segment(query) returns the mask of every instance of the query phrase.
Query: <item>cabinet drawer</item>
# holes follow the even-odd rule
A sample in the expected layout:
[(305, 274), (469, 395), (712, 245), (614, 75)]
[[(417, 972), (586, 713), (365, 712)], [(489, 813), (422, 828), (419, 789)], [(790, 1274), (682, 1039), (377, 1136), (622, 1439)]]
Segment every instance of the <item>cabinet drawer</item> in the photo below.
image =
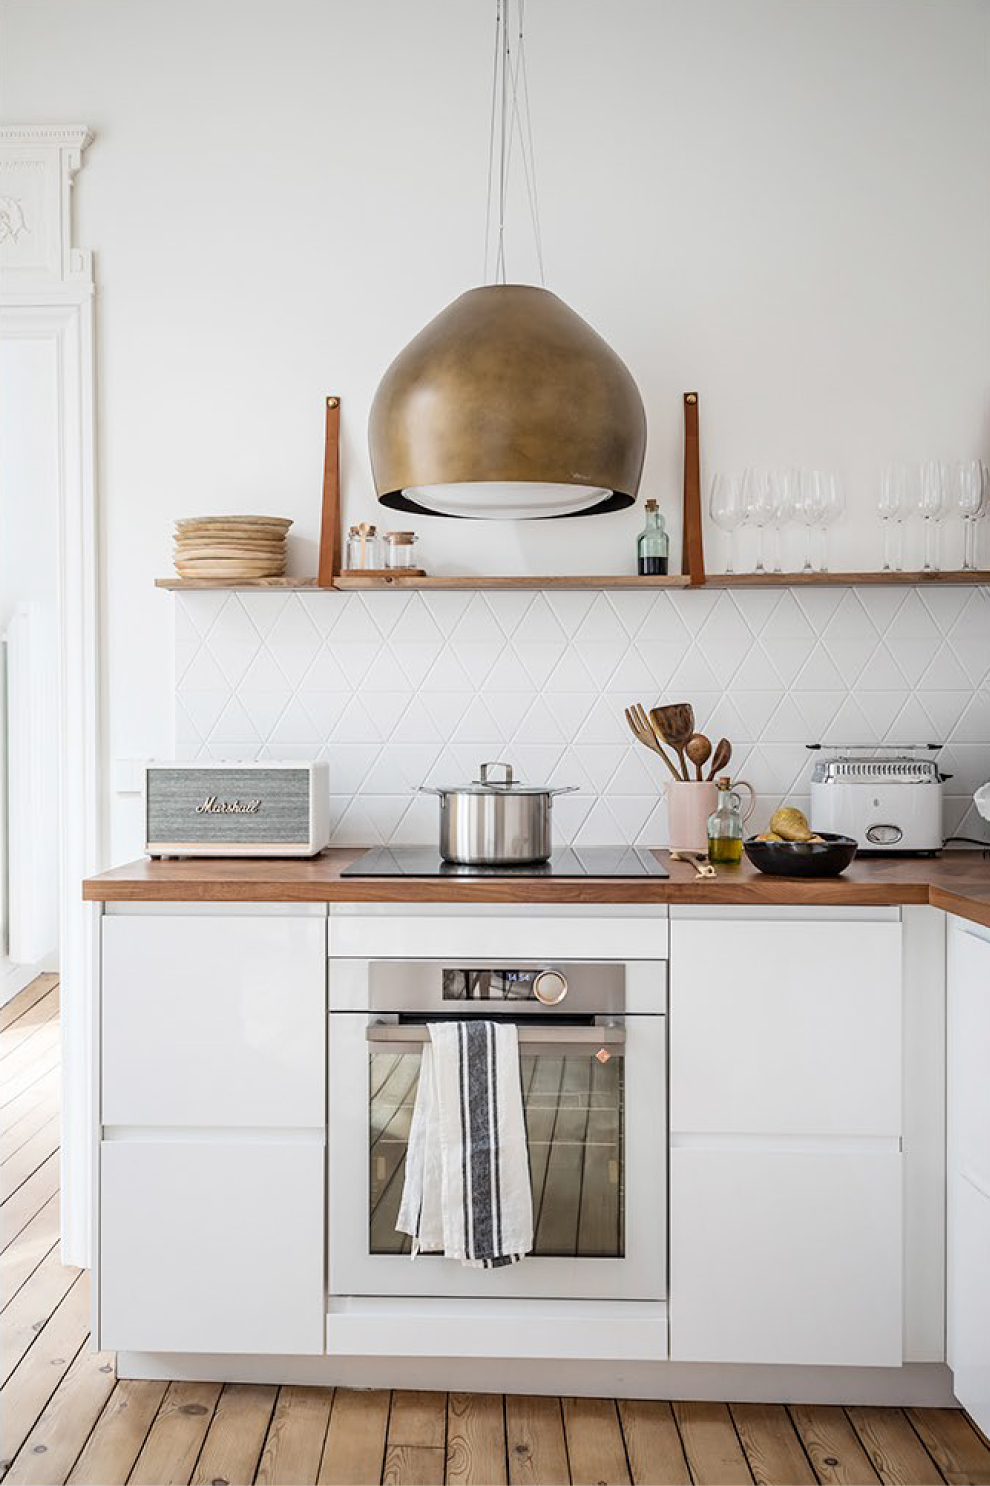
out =
[(325, 1150), (321, 1140), (238, 1142), (113, 1140), (101, 1146), (100, 1298), (101, 1346), (111, 1350), (309, 1354), (322, 1353), (325, 1321), (323, 1194)]
[(243, 1126), (278, 1128), (321, 1127), (325, 1124), (325, 925), (316, 918), (291, 918), (110, 916), (103, 919), (102, 1033), (102, 1121), (104, 1125)]
[(673, 922), (670, 971), (671, 1129), (679, 1132), (804, 1135), (897, 1135), (901, 1129), (901, 983), (900, 924), (895, 922), (687, 922)]
[(670, 1356), (675, 1361), (871, 1366), (900, 1365), (902, 1358), (901, 1158), (895, 1153), (826, 1153), (675, 1149), (671, 1154)]

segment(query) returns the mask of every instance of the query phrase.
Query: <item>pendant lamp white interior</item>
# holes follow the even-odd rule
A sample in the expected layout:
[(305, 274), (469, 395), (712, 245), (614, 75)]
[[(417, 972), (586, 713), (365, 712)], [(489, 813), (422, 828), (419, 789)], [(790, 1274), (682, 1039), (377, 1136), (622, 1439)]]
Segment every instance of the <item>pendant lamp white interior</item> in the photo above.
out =
[[(496, 35), (485, 252), (486, 279), (492, 254), (494, 282), (460, 295), (420, 332), (389, 366), (374, 397), (369, 419), (369, 444), (376, 491), (383, 506), (414, 513), (493, 520), (516, 520), (585, 515), (620, 509), (635, 502), (645, 454), (646, 422), (641, 396), (627, 367), (590, 325), (543, 286), (543, 265), (523, 33), (523, 0), (517, 0), (515, 36), (510, 35), (510, 0), (496, 0)], [(505, 224), (509, 173), (514, 155), (521, 161), (541, 278), (540, 287), (506, 283)]]
[(470, 482), (408, 487), (404, 493), (409, 500), (440, 515), (492, 520), (502, 519), (511, 520), (535, 519), (580, 514), (609, 497), (610, 492), (602, 487), (515, 481), (476, 481)]

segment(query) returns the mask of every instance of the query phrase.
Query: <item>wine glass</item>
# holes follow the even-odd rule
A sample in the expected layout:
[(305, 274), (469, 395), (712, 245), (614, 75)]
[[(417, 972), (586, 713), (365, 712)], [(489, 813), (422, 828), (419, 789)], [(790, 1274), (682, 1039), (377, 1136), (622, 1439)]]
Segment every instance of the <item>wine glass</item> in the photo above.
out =
[(963, 570), (973, 570), (976, 566), (976, 522), (986, 509), (988, 493), (987, 472), (985, 465), (979, 460), (957, 462), (952, 468), (950, 488), (952, 500), (963, 517), (964, 527)]
[[(909, 513), (907, 469), (902, 465), (889, 465), (882, 471), (878, 504), (878, 511), (883, 524), (883, 572), (900, 571), (902, 567), (903, 519)], [(891, 520), (895, 520), (897, 527), (896, 553), (892, 561), (889, 525)]]
[(824, 473), (822, 477), (822, 490), (817, 522), (821, 535), (821, 558), (819, 571), (828, 572), (828, 529), (841, 515), (845, 506), (845, 495), (842, 477), (834, 473)]
[(745, 516), (745, 509), (743, 497), (743, 479), (740, 475), (718, 473), (713, 477), (710, 500), (710, 513), (714, 524), (728, 535), (728, 551), (725, 572), (731, 575), (734, 571), (735, 533)]
[(773, 517), (772, 524), (775, 536), (774, 543), (775, 558), (773, 572), (778, 575), (782, 570), (782, 548), (781, 529), (794, 518), (799, 480), (799, 472), (793, 469), (782, 472), (776, 472), (770, 476), (773, 494)]
[(826, 504), (826, 495), (825, 484), (827, 478), (823, 471), (803, 469), (799, 472), (795, 502), (795, 517), (806, 527), (805, 542), (805, 557), (802, 570), (805, 574), (814, 572), (812, 557), (813, 529), (820, 524), (821, 514)]
[(743, 495), (746, 524), (754, 526), (758, 529), (758, 554), (754, 572), (765, 575), (764, 550), (764, 533), (766, 526), (774, 519), (775, 493), (770, 475), (766, 470), (750, 469), (744, 474)]
[(947, 502), (947, 473), (945, 464), (938, 460), (924, 462), (920, 468), (920, 480), (918, 494), (918, 509), (925, 522), (925, 551), (923, 571), (929, 572), (938, 571), (938, 536), (939, 524), (944, 516)]

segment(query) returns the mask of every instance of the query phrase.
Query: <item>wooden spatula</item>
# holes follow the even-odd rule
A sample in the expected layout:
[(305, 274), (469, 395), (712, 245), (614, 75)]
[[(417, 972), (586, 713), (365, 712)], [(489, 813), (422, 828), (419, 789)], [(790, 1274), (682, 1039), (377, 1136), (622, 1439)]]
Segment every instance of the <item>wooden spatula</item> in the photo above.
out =
[(690, 778), (684, 752), (685, 746), (695, 732), (695, 720), (692, 706), (688, 703), (679, 703), (652, 709), (649, 715), (661, 738), (677, 752), (681, 766), (681, 778), (686, 781)]

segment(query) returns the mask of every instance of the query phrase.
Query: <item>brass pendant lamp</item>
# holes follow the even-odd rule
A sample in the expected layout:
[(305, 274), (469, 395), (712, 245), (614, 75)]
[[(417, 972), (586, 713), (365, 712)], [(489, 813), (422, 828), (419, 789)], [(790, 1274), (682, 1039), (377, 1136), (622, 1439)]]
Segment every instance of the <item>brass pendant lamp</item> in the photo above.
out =
[[(507, 178), (517, 127), (542, 281), (542, 256), (529, 119), (522, 20), (525, 0), (518, 0), (518, 38), (513, 49), (508, 34), (510, 0), (497, 0), (495, 76), (489, 170), (489, 222), (486, 226), (486, 277), (494, 184), (498, 217), (495, 283), (467, 291), (451, 303), (412, 340), (387, 369), (375, 395), (369, 418), (369, 445), (376, 490), (382, 505), (407, 512), (486, 519), (528, 519), (597, 514), (628, 507), (636, 500), (645, 454), (646, 418), (640, 393), (626, 365), (589, 325), (547, 288), (506, 283), (504, 231)], [(495, 170), (495, 138), (499, 140), (498, 174)]]

